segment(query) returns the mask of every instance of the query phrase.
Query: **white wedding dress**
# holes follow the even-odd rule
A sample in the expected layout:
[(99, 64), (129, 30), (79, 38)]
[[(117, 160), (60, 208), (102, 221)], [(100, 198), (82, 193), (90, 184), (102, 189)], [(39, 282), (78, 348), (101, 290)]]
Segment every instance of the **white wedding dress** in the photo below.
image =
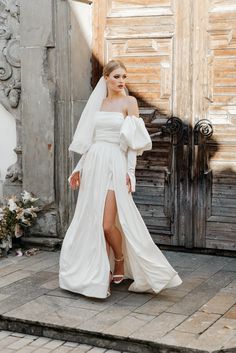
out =
[(153, 241), (126, 185), (127, 161), (127, 148), (142, 150), (147, 132), (142, 119), (128, 116), (124, 118), (122, 113), (97, 111), (95, 118), (95, 128), (93, 142), (86, 154), (83, 165), (81, 181), (74, 217), (68, 229), (61, 248), (59, 279), (60, 287), (64, 289), (91, 297), (106, 298), (109, 281), (109, 273), (114, 267), (114, 256), (111, 250), (109, 259), (106, 250), (106, 244), (103, 229), (103, 213), (107, 192), (110, 187), (114, 190), (118, 209), (117, 224), (121, 232), (123, 240), (123, 249), (125, 269), (125, 278), (134, 279), (129, 287), (129, 291), (157, 293), (163, 289), (177, 286), (182, 283), (181, 279), (158, 248)]

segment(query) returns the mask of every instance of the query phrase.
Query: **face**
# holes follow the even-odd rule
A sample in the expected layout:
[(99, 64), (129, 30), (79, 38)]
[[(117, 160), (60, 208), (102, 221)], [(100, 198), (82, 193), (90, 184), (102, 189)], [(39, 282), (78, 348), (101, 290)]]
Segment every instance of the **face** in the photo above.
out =
[(127, 77), (127, 75), (126, 71), (122, 68), (119, 68), (114, 70), (109, 74), (110, 75), (105, 77), (106, 81), (107, 81), (108, 89), (112, 90), (118, 93), (121, 92), (123, 92), (125, 86), (125, 82)]

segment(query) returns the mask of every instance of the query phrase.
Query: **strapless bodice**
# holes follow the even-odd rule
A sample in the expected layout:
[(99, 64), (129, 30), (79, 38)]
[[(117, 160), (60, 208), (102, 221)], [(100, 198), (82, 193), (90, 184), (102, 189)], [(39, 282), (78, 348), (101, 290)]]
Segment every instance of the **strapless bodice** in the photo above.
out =
[(124, 117), (122, 113), (118, 112), (113, 112), (100, 111), (96, 112), (95, 121), (94, 142), (102, 141), (112, 143), (119, 144), (120, 140), (120, 131), (122, 126), (124, 122)]

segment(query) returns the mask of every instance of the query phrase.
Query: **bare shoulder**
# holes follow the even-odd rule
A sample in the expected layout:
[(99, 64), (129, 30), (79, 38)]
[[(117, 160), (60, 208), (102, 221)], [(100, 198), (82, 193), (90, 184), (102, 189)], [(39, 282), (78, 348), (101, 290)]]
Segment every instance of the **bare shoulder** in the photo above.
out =
[(127, 112), (128, 115), (133, 115), (137, 117), (139, 117), (139, 112), (137, 100), (135, 97), (131, 96), (127, 96), (126, 98)]
[(138, 105), (137, 100), (134, 96), (129, 96), (131, 95), (127, 96), (126, 97), (127, 104), (134, 105)]

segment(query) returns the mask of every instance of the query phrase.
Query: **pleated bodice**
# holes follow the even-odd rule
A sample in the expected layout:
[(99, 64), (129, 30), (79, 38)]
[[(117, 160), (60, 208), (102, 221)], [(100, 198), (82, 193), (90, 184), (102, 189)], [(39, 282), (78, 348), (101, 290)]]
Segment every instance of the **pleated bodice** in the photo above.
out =
[(124, 118), (122, 113), (118, 112), (114, 112), (98, 111), (95, 118), (96, 119), (94, 137), (94, 142), (96, 142), (100, 141), (112, 143), (119, 144), (120, 140), (120, 130), (124, 121)]

